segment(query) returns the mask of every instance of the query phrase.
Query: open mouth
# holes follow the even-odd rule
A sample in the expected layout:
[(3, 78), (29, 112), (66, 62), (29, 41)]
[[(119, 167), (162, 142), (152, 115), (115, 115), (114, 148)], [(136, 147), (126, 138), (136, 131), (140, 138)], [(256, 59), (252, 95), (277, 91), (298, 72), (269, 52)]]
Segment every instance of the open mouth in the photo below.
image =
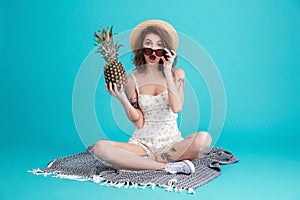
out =
[(150, 55), (149, 58), (151, 60), (155, 60), (156, 58), (156, 56), (154, 55)]

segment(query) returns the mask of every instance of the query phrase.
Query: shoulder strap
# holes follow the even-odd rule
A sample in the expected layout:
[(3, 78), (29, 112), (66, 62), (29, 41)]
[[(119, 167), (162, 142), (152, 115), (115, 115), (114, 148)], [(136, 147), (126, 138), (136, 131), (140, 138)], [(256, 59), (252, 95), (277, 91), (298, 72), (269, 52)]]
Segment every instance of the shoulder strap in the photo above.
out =
[(136, 78), (134, 74), (131, 74), (132, 77), (136, 88), (137, 93), (139, 94), (139, 91), (137, 83)]

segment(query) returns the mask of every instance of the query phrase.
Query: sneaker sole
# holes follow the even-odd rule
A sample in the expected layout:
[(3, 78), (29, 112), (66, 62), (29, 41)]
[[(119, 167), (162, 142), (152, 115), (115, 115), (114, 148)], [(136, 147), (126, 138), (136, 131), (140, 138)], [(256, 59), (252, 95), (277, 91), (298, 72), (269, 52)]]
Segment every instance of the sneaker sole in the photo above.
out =
[(183, 162), (185, 162), (188, 166), (190, 168), (191, 172), (190, 174), (195, 173), (195, 167), (193, 163), (189, 160), (183, 160)]

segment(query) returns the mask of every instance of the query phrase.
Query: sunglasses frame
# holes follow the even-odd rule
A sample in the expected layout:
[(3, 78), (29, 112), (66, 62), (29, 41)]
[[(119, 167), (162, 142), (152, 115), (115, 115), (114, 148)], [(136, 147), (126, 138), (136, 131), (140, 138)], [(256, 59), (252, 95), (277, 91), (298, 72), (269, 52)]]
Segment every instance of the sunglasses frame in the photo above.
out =
[(155, 50), (151, 48), (146, 48), (146, 47), (142, 49), (144, 54), (148, 56), (152, 55), (154, 51), (155, 53), (155, 55), (159, 57), (166, 56), (166, 52), (167, 54), (166, 50), (162, 49), (155, 49)]

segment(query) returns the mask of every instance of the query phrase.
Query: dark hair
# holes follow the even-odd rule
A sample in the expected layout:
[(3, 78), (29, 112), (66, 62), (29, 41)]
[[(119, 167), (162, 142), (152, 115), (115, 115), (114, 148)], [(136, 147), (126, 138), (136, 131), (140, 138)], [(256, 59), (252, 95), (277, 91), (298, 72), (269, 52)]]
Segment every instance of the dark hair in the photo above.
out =
[[(146, 27), (140, 34), (139, 37), (134, 45), (133, 53), (134, 53), (133, 63), (135, 64), (136, 68), (137, 71), (141, 72), (145, 72), (146, 68), (146, 61), (143, 52), (143, 42), (146, 36), (147, 35), (151, 33), (152, 33), (159, 36), (161, 38), (164, 48), (171, 49), (172, 40), (171, 39), (170, 35), (163, 29), (156, 27), (152, 26), (148, 26), (150, 27)], [(158, 70), (163, 72), (163, 63), (162, 59), (160, 59), (158, 67)], [(174, 60), (172, 68), (174, 68), (176, 64), (178, 59), (177, 60), (177, 56)]]

